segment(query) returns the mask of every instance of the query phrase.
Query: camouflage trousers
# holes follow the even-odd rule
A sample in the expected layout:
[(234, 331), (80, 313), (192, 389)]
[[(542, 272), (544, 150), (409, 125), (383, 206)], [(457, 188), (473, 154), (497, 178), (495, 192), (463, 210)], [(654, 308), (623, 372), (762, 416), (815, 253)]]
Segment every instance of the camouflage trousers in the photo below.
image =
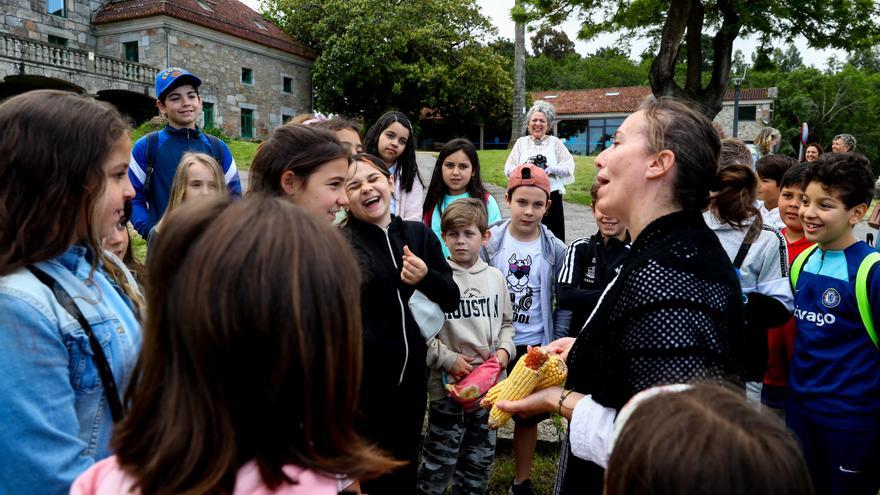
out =
[(423, 444), (422, 461), (419, 472), (418, 493), (429, 495), (443, 495), (452, 481), (452, 495), (467, 494), (484, 494), (487, 488), (495, 452), (496, 432), (488, 429), (487, 423), (489, 411), (481, 408), (473, 412), (464, 412), (460, 404), (449, 398), (430, 402), (427, 437)]

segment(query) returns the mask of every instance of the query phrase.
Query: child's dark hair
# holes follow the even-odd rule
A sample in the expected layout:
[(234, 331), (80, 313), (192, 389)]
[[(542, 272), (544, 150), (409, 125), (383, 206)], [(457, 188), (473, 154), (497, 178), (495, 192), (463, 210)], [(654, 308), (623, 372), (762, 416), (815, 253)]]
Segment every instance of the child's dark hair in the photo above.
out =
[(595, 203), (600, 185), (598, 181), (594, 180), (591, 185), (589, 192), (591, 201), (591, 208), (595, 211)]
[(788, 169), (783, 176), (779, 186), (781, 188), (787, 188), (796, 187), (803, 190), (805, 186), (804, 181), (804, 175), (808, 169), (812, 166), (812, 162), (801, 162)]
[(796, 159), (785, 155), (772, 154), (761, 157), (755, 164), (755, 170), (761, 179), (768, 180), (772, 180), (776, 182), (777, 186), (781, 183), (782, 177), (787, 170), (798, 163)]
[(742, 229), (750, 224), (749, 220), (757, 224), (755, 229), (750, 231), (751, 235), (747, 240), (752, 241), (758, 235), (763, 224), (759, 210), (755, 205), (757, 182), (757, 178), (750, 166), (741, 164), (722, 165), (718, 170), (712, 190), (718, 193), (710, 199), (710, 210), (721, 222), (737, 229)]
[(827, 191), (833, 192), (843, 202), (847, 209), (863, 204), (870, 205), (873, 197), (875, 177), (868, 160), (865, 156), (853, 153), (824, 153), (804, 172), (804, 189), (810, 182), (817, 182)]
[(473, 198), (464, 198), (455, 201), (448, 206), (442, 215), (440, 222), (441, 228), (441, 232), (445, 234), (450, 229), (466, 227), (472, 225), (476, 225), (481, 234), (485, 233), (488, 229), (488, 215), (486, 205), (480, 200)]
[(756, 411), (740, 394), (716, 385), (697, 385), (688, 391), (658, 394), (639, 405), (625, 423), (611, 453), (605, 479), (605, 495), (740, 495), (750, 493), (762, 493), (778, 495), (811, 495), (813, 490), (805, 461), (795, 440), (778, 418)]
[(401, 191), (411, 192), (414, 181), (418, 180), (420, 184), (424, 185), (418, 173), (415, 150), (415, 135), (411, 122), (403, 113), (396, 111), (390, 111), (381, 116), (367, 132), (364, 138), (364, 148), (365, 152), (375, 156), (380, 156), (378, 146), (379, 138), (382, 132), (395, 122), (399, 123), (409, 130), (410, 135), (403, 150), (397, 160)]
[(297, 124), (288, 124), (275, 129), (267, 140), (260, 144), (252, 161), (249, 193), (264, 193), (274, 195), (284, 195), (281, 184), (281, 176), (288, 170), (305, 180), (322, 165), (329, 161), (340, 158), (349, 159), (350, 153), (331, 131)]
[(445, 144), (439, 153), (426, 194), (423, 209), (424, 214), (432, 212), (435, 207), (439, 208), (443, 201), (444, 196), (449, 192), (448, 187), (442, 179), (442, 169), (446, 158), (458, 151), (463, 151), (471, 163), (472, 169), (471, 178), (466, 188), (467, 192), (471, 198), (476, 198), (482, 201), (486, 198), (487, 192), (481, 180), (478, 154), (472, 143), (466, 139), (454, 139)]
[[(143, 348), (125, 396), (131, 410), (117, 426), (113, 444), (120, 466), (134, 478), (138, 493), (232, 493), (238, 469), (247, 461), (255, 461), (263, 481), (271, 490), (291, 481), (281, 468), (287, 465), (354, 478), (373, 477), (399, 465), (363, 442), (354, 431), (362, 358), (359, 269), (353, 253), (338, 231), (287, 200), (256, 194), (236, 203), (227, 198), (187, 203), (170, 215), (151, 258)], [(345, 281), (335, 276), (345, 272)]]
[[(128, 133), (130, 127), (114, 107), (89, 97), (58, 90), (37, 90), (11, 97), (0, 105), (0, 129), (4, 130), (0, 143), (0, 276), (9, 274), (23, 267), (60, 256), (75, 239), (80, 218), (85, 214), (87, 237), (80, 240), (95, 254), (102, 252), (100, 234), (93, 224), (93, 218), (106, 183), (103, 166), (115, 142)], [(92, 269), (97, 266), (100, 257), (92, 256)]]

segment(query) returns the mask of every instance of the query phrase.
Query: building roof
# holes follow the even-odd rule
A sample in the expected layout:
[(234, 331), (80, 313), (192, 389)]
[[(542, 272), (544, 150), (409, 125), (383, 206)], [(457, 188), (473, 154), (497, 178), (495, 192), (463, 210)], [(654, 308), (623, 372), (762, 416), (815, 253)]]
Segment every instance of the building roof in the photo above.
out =
[[(532, 101), (542, 99), (550, 103), (555, 107), (557, 115), (620, 113), (635, 113), (645, 98), (652, 94), (650, 86), (636, 86), (634, 87), (601, 88), (581, 90), (537, 91), (531, 93)], [(770, 88), (746, 88), (741, 90), (740, 102), (774, 99), (770, 96)], [(724, 97), (725, 101), (734, 101), (734, 90), (728, 89)]]
[(266, 46), (274, 48), (312, 60), (316, 59), (316, 53), (298, 43), (273, 23), (237, 0), (110, 0), (98, 11), (93, 20), (93, 24), (105, 24), (134, 19), (164, 15), (189, 22)]

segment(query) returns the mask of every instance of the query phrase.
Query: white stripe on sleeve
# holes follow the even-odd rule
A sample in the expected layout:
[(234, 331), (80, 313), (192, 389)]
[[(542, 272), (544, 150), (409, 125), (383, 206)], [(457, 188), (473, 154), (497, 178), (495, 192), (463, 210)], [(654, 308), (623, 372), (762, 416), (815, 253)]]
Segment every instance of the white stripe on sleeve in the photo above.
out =
[(228, 185), (231, 182), (237, 173), (237, 168), (236, 163), (234, 158), (232, 158), (229, 168), (225, 174), (225, 180)]
[(145, 171), (135, 159), (133, 155), (131, 155), (129, 164), (129, 168), (134, 174), (137, 179), (143, 184), (146, 179), (146, 175)]

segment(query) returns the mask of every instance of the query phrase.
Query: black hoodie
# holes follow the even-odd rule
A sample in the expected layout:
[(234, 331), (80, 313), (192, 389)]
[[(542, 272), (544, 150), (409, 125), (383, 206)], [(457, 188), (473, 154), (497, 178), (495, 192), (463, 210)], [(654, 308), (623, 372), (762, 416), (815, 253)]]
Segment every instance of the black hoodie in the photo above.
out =
[[(414, 290), (418, 289), (448, 313), (457, 309), (460, 297), (451, 269), (444, 258), (437, 237), (421, 222), (404, 221), (394, 215), (388, 229), (383, 229), (350, 216), (343, 230), (353, 247), (362, 272), (361, 303), (364, 343), (361, 401), (362, 421), (360, 432), (396, 457), (413, 464), (379, 479), (403, 476), (392, 484), (377, 485), (370, 491), (378, 493), (384, 490), (410, 493), (415, 491), (415, 472), (413, 460), (417, 458), (425, 407), (427, 374), (426, 357), (427, 344), (409, 310), (408, 301)], [(427, 275), (414, 287), (405, 283), (400, 279), (404, 244), (429, 267)]]

